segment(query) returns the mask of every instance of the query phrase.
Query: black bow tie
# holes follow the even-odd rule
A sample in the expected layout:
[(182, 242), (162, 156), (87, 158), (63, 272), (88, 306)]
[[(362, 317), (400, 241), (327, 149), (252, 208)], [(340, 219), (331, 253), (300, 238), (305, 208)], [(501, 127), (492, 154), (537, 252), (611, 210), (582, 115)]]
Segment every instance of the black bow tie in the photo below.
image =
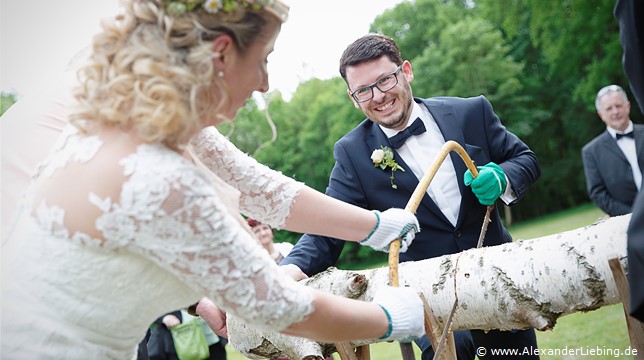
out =
[(414, 122), (408, 127), (398, 133), (389, 139), (392, 146), (396, 149), (400, 148), (405, 142), (408, 138), (414, 135), (420, 135), (426, 131), (426, 129), (423, 122), (420, 118), (416, 118)]
[(616, 133), (616, 140), (618, 140), (622, 138), (623, 137), (629, 137), (634, 139), (634, 134), (632, 130), (631, 132), (622, 134), (618, 133)]

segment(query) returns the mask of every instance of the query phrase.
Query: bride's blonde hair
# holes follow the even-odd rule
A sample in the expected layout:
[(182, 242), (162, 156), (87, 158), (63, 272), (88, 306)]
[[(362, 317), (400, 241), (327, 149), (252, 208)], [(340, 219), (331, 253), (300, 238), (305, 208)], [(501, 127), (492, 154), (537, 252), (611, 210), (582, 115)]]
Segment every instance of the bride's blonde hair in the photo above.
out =
[(134, 130), (144, 141), (162, 143), (175, 149), (187, 141), (190, 135), (202, 127), (204, 120), (218, 113), (227, 100), (228, 92), (222, 80), (214, 74), (212, 45), (210, 41), (222, 34), (229, 34), (242, 54), (256, 41), (271, 34), (265, 34), (269, 24), (281, 21), (273, 12), (242, 7), (230, 12), (219, 11), (213, 14), (203, 11), (189, 12), (182, 16), (173, 16), (166, 13), (163, 0), (121, 0), (124, 12), (109, 21), (102, 21), (103, 31), (94, 37), (91, 55), (87, 64), (78, 71), (80, 85), (74, 93), (79, 106), (71, 112), (70, 121), (82, 131), (89, 133), (104, 125)]

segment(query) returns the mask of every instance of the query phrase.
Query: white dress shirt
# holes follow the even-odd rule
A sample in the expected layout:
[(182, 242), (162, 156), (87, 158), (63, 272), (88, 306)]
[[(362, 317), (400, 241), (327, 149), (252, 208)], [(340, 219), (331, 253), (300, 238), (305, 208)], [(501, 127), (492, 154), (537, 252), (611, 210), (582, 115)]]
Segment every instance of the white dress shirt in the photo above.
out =
[[(431, 114), (425, 108), (414, 102), (412, 112), (407, 126), (411, 125), (414, 119), (421, 118), (427, 131), (422, 134), (410, 137), (397, 151), (413, 173), (420, 180), (431, 165), (445, 143), (443, 136)], [(451, 159), (448, 155), (439, 168), (428, 188), (427, 193), (438, 206), (447, 219), (455, 226), (458, 218), (461, 199), (461, 195), (456, 178), (456, 173)], [(389, 137), (396, 135), (398, 131), (381, 127), (384, 133)]]
[[(638, 162), (636, 151), (635, 141), (634, 138), (627, 137), (623, 137), (616, 141), (619, 148), (620, 148), (629, 162), (631, 166), (634, 181), (637, 187), (638, 191), (641, 189), (642, 178), (642, 174)], [(618, 133), (623, 134), (633, 131), (634, 127), (632, 121), (629, 121), (629, 126), (622, 132)], [(611, 135), (615, 140), (618, 132), (614, 129), (607, 127), (607, 130)]]

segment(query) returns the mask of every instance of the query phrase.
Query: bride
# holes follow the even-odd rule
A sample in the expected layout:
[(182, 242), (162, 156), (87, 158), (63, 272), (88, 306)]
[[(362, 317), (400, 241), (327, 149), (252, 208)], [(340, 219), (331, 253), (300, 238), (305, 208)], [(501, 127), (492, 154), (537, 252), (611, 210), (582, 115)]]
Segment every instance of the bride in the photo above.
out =
[(223, 309), (253, 326), (328, 342), (362, 339), (399, 339), (423, 335), (422, 303), (411, 289), (385, 288), (369, 303), (337, 297), (302, 286), (283, 274), (252, 236), (239, 211), (274, 227), (341, 238), (383, 250), (395, 238), (402, 237), (404, 250), (419, 229), (414, 215), (398, 208), (375, 213), (337, 201), (264, 166), (242, 153), (213, 127), (232, 118), (253, 92), (269, 90), (266, 62), (288, 10), (279, 0), (123, 0), (123, 13), (103, 25), (103, 31), (95, 37), (89, 62), (78, 72), (79, 82), (74, 92), (76, 106), (70, 110), (69, 124), (45, 161), (39, 165), (2, 250), (2, 302), (1, 351), (3, 359), (132, 359), (147, 327), (160, 315), (194, 303), (206, 296)]

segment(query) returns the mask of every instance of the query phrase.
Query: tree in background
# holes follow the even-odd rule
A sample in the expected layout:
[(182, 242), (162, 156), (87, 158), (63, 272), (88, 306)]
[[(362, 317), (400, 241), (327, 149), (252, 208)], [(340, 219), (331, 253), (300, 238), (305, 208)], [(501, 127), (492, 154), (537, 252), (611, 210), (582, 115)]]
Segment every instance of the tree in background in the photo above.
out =
[[(537, 125), (534, 132), (525, 139), (540, 159), (543, 177), (532, 187), (530, 195), (520, 208), (527, 218), (571, 207), (588, 201), (581, 159), (581, 147), (605, 129), (595, 112), (594, 103), (596, 91), (607, 84), (627, 84), (626, 79), (621, 68), (621, 50), (619, 42), (618, 25), (612, 15), (614, 1), (598, 0), (568, 0), (563, 2), (516, 1), (482, 1), (476, 2), (482, 17), (486, 18), (504, 32), (507, 42), (513, 45), (512, 57), (524, 59), (527, 71), (520, 75), (520, 79), (531, 97), (530, 108), (546, 109), (550, 114)], [(641, 117), (632, 116), (634, 121), (642, 121)]]

